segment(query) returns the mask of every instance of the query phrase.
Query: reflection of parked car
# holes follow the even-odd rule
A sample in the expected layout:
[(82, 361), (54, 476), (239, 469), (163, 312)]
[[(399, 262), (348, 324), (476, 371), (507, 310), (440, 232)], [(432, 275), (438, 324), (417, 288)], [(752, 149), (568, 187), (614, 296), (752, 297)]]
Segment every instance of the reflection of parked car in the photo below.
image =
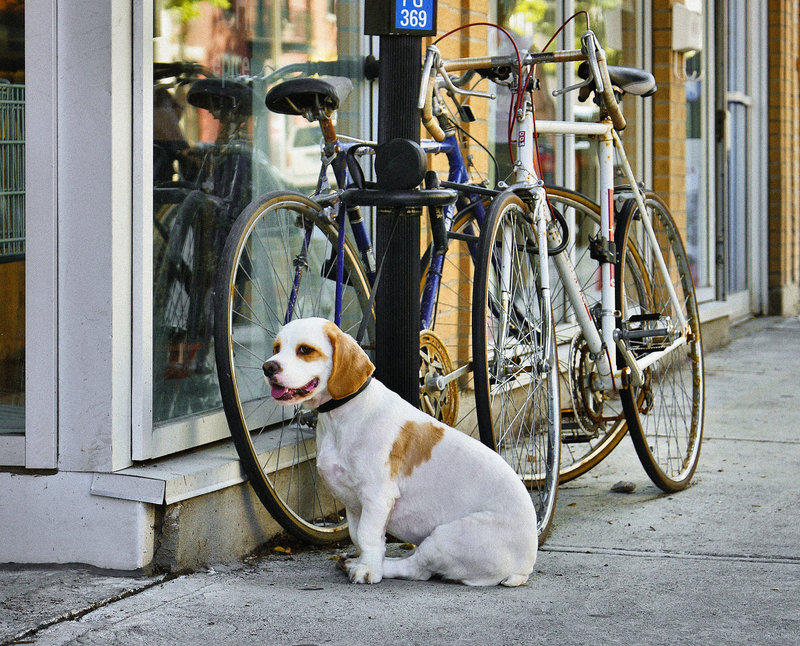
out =
[(291, 183), (300, 188), (315, 188), (319, 176), (321, 149), (321, 137), (319, 129), (316, 125), (309, 124), (290, 128), (288, 139), (287, 158), (285, 172), (286, 179)]

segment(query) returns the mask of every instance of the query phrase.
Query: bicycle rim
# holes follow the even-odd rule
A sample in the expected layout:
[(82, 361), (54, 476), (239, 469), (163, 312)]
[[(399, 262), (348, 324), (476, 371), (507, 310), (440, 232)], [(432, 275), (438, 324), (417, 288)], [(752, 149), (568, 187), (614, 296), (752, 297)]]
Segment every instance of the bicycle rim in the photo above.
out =
[[(564, 483), (585, 473), (605, 459), (624, 437), (628, 427), (619, 393), (596, 389), (594, 376), (600, 367), (587, 353), (581, 329), (577, 324), (573, 309), (555, 267), (551, 262), (550, 277), (553, 310), (556, 325), (562, 393), (569, 393), (562, 402), (562, 413), (560, 482)], [(600, 207), (581, 193), (558, 187), (547, 187), (549, 203), (562, 214), (570, 225), (570, 242), (565, 252), (573, 264), (581, 289), (590, 309), (600, 303), (600, 265), (590, 256), (589, 237), (598, 235), (600, 218)]]
[[(335, 252), (338, 234), (330, 221), (322, 217), (319, 205), (300, 194), (277, 192), (262, 196), (238, 217), (227, 241), (216, 285), (215, 326), (218, 371), (226, 418), (244, 470), (261, 501), (284, 528), (301, 539), (317, 543), (334, 542), (346, 537), (347, 527), (343, 504), (332, 495), (316, 471), (315, 416), (300, 408), (279, 407), (271, 397), (262, 370), (263, 361), (271, 355), (274, 338), (289, 314), (292, 319), (318, 315), (333, 320), (336, 282)], [(341, 328), (355, 335), (367, 305), (369, 289), (363, 272), (348, 242), (345, 246), (345, 284)], [(367, 348), (371, 348), (375, 325), (368, 328)]]
[[(481, 440), (498, 453), (514, 468), (530, 493), (536, 509), (540, 544), (549, 532), (556, 505), (560, 447), (560, 419), (558, 365), (552, 307), (543, 297), (537, 256), (525, 249), (536, 237), (529, 223), (529, 213), (517, 195), (507, 193), (497, 197), (490, 207), (481, 241), (473, 301), (473, 348), (475, 372), (475, 400)], [(548, 357), (543, 355), (547, 346), (553, 353)]]
[[(679, 232), (665, 204), (654, 194), (646, 194), (646, 205), (655, 235), (665, 261), (668, 275), (687, 323), (688, 341), (644, 371), (644, 385), (638, 389), (631, 386), (622, 391), (622, 398), (635, 448), (645, 470), (656, 485), (666, 492), (681, 490), (689, 484), (698, 463), (702, 438), (704, 407), (703, 353), (697, 304), (690, 265)], [(657, 265), (653, 248), (634, 201), (630, 200), (623, 208), (620, 223), (623, 227), (623, 241), (632, 251), (620, 259), (617, 287), (617, 307), (622, 312), (622, 329), (643, 330), (649, 328), (677, 328), (679, 317), (668, 296), (665, 280)], [(641, 357), (670, 345), (671, 337), (654, 336), (641, 341), (631, 341), (629, 345), (635, 356)]]

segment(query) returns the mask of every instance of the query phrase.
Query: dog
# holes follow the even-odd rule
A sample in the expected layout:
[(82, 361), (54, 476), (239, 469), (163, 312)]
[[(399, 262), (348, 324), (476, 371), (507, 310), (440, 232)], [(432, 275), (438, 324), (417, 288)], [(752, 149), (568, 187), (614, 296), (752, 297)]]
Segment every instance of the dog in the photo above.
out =
[[(274, 344), (274, 354), (262, 366), (274, 400), (283, 405), (299, 405), (318, 411), (316, 467), (332, 493), (345, 505), (351, 537), (361, 554), (342, 556), (342, 566), (353, 583), (378, 583), (384, 578), (426, 580), (435, 576), (473, 586), (502, 585), (512, 587), (526, 583), (536, 560), (538, 545), (536, 512), (528, 492), (518, 475), (499, 455), (475, 439), (418, 410), (371, 376), (375, 367), (354, 339), (327, 319), (310, 318), (291, 321), (279, 331)], [(408, 556), (393, 559), (385, 556), (386, 533), (417, 546)]]

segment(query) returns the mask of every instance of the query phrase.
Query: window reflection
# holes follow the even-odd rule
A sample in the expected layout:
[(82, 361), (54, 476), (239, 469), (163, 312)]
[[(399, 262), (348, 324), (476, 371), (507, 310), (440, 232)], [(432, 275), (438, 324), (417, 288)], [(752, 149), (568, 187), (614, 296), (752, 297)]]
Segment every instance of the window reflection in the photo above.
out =
[[(214, 271), (232, 223), (253, 198), (273, 189), (293, 188), (309, 193), (317, 181), (320, 155), (318, 130), (303, 119), (268, 113), (264, 105), (265, 90), (283, 77), (317, 72), (359, 78), (361, 69), (354, 49), (359, 43), (349, 44), (338, 27), (357, 18), (358, 6), (276, 0), (156, 0), (154, 12), (153, 173), (153, 423), (212, 410), (221, 406), (213, 349), (212, 287)], [(358, 131), (357, 111), (346, 104), (340, 111), (340, 122), (348, 121), (344, 131)], [(306, 67), (306, 61), (334, 61), (323, 69)], [(357, 93), (352, 93), (350, 103), (357, 105)]]

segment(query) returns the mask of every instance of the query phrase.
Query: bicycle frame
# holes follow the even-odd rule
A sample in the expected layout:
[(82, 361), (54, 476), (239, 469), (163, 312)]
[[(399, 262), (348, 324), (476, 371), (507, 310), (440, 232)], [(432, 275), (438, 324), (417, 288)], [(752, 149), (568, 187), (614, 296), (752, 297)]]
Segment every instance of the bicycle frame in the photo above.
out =
[[(615, 380), (620, 377), (623, 366), (616, 366), (616, 354), (606, 350), (616, 345), (630, 371), (631, 382), (641, 386), (644, 369), (687, 341), (687, 325), (645, 206), (644, 194), (636, 182), (621, 141), (610, 120), (606, 120), (594, 123), (537, 120), (535, 126), (537, 134), (593, 136), (598, 139), (598, 202), (600, 206), (600, 239), (613, 242), (615, 228), (614, 213), (614, 157), (615, 153), (635, 199), (647, 234), (655, 252), (655, 258), (672, 304), (679, 317), (680, 335), (669, 347), (636, 360), (616, 330), (614, 263), (601, 263), (601, 314), (599, 331), (595, 324), (582, 291), (573, 264), (566, 253), (554, 255), (554, 262), (590, 351), (596, 356), (606, 355), (608, 371), (601, 370), (605, 389), (615, 389)], [(532, 127), (532, 119), (520, 119), (518, 129), (518, 141), (531, 140), (533, 132), (524, 132), (520, 140), (519, 132)], [(550, 247), (555, 246), (551, 238)]]
[[(542, 226), (548, 224), (551, 218), (546, 202), (546, 191), (535, 171), (532, 145), (538, 134), (591, 136), (598, 139), (600, 230), (600, 241), (614, 242), (614, 153), (618, 157), (656, 256), (655, 260), (665, 284), (673, 309), (678, 312), (680, 332), (668, 347), (637, 359), (628, 348), (616, 324), (614, 264), (601, 261), (601, 312), (599, 329), (595, 323), (582, 292), (575, 270), (567, 254), (559, 253), (552, 257), (592, 356), (598, 360), (605, 354), (607, 362), (598, 361), (604, 389), (616, 389), (616, 381), (623, 369), (616, 365), (616, 353), (610, 353), (609, 348), (616, 346), (630, 372), (631, 383), (641, 385), (645, 368), (687, 342), (688, 325), (669, 276), (665, 262), (646, 209), (644, 194), (636, 182), (617, 132), (625, 127), (625, 122), (616, 100), (606, 64), (606, 55), (589, 29), (581, 38), (583, 49), (551, 52), (520, 52), (519, 57), (482, 57), (442, 60), (436, 46), (430, 46), (426, 54), (419, 104), (424, 116), (429, 115), (435, 75), (440, 75), (451, 92), (493, 98), (492, 94), (459, 90), (448, 77), (450, 73), (477, 70), (503, 69), (505, 74), (511, 73), (517, 84), (522, 81), (514, 71), (520, 63), (525, 66), (548, 63), (588, 62), (592, 74), (587, 81), (558, 92), (574, 90), (594, 80), (596, 93), (601, 97), (607, 115), (602, 121), (592, 123), (534, 120), (530, 90), (526, 92), (514, 125), (517, 144), (516, 184), (512, 189), (532, 193), (534, 197), (534, 221), (539, 238)], [(549, 248), (553, 249), (561, 243), (556, 233), (548, 237)], [(432, 119), (423, 119), (427, 128), (435, 133), (436, 126)], [(546, 278), (547, 262), (540, 260), (542, 276)]]
[[(339, 326), (342, 307), (344, 279), (344, 243), (348, 221), (358, 249), (362, 256), (370, 284), (374, 284), (377, 275), (371, 239), (366, 224), (355, 209), (349, 210), (340, 199), (335, 206), (338, 230), (337, 275), (334, 322)], [(349, 184), (350, 178), (344, 158), (350, 148), (368, 143), (358, 140), (344, 142), (338, 139), (323, 148), (322, 165), (316, 191), (311, 198), (334, 209), (336, 193), (331, 193), (327, 177), (328, 166), (332, 168), (337, 185), (340, 190)], [(433, 252), (422, 290), (420, 330), (430, 329), (433, 323), (446, 253)], [(456, 134), (450, 134), (441, 142), (427, 140), (422, 142), (423, 149), (429, 154), (445, 154), (448, 160), (448, 181), (457, 184), (465, 184), (468, 180), (468, 174)], [(485, 211), (479, 195), (460, 192), (456, 203), (445, 207), (443, 214), (446, 232), (450, 233), (458, 212), (466, 208), (473, 209), (475, 219), (480, 227), (485, 217)], [(291, 320), (296, 296), (302, 277), (302, 267), (298, 266), (284, 322)], [(474, 259), (477, 252), (477, 234), (474, 241), (467, 240), (470, 253)], [(306, 233), (302, 254), (307, 250), (312, 232), (310, 228)]]

